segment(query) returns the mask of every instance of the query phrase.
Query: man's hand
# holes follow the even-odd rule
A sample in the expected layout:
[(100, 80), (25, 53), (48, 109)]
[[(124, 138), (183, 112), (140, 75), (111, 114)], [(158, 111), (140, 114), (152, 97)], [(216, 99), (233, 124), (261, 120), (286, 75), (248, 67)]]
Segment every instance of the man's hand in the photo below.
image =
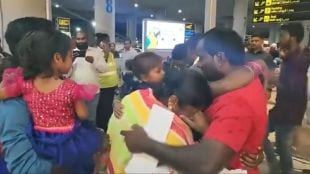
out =
[(245, 167), (250, 169), (252, 168), (256, 168), (262, 163), (264, 159), (264, 155), (263, 150), (261, 147), (258, 147), (258, 154), (254, 154), (242, 153), (240, 156), (240, 160)]
[(94, 57), (90, 56), (86, 56), (85, 59), (87, 62), (92, 63), (94, 62)]
[(143, 128), (137, 125), (133, 125), (132, 128), (132, 130), (128, 131), (121, 131), (121, 135), (125, 136), (124, 137), (125, 142), (130, 152), (135, 153), (140, 153), (145, 152), (150, 145), (151, 140), (146, 133)]
[(206, 130), (208, 126), (208, 122), (206, 118), (206, 117), (203, 112), (198, 112), (191, 118), (184, 116), (180, 116), (181, 119), (190, 127), (196, 131), (203, 134), (205, 130)]
[(119, 119), (123, 116), (123, 110), (124, 106), (123, 105), (119, 100), (115, 100), (114, 103), (113, 108), (114, 116)]
[(79, 52), (75, 51), (73, 51), (73, 60), (74, 60), (79, 56)]

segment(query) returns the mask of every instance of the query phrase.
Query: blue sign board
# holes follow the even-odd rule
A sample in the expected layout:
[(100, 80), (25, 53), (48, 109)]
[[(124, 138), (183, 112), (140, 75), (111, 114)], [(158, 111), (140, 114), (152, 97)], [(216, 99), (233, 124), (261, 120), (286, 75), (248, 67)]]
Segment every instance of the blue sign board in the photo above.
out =
[(113, 0), (106, 0), (106, 9), (105, 7), (106, 11), (106, 12), (111, 13), (113, 12)]

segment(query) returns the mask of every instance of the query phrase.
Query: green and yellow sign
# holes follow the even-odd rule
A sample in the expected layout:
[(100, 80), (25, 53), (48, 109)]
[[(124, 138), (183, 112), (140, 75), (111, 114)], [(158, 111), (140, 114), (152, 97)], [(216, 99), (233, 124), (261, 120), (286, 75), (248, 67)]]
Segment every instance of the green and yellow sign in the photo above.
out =
[(254, 0), (253, 17), (252, 23), (262, 23), (283, 22), (305, 20), (306, 20), (310, 19), (310, 0)]

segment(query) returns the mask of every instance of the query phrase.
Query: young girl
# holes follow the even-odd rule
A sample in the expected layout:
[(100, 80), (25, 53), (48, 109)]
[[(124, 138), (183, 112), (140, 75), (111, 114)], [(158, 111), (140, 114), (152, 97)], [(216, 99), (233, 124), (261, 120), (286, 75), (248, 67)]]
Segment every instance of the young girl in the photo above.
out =
[(144, 52), (146, 53), (142, 53), (137, 56), (132, 60), (128, 60), (126, 63), (126, 68), (132, 72), (132, 74), (127, 74), (124, 78), (124, 84), (121, 89), (120, 92), (120, 97), (122, 98), (126, 95), (138, 89), (153, 88), (157, 86), (162, 82), (164, 75), (163, 67), (162, 62), (162, 58), (154, 53), (150, 52)]
[(20, 41), (18, 50), (21, 67), (14, 69), (6, 69), (3, 76), (3, 86), (0, 90), (0, 100), (2, 100), (22, 95), (32, 115), (33, 122), (29, 129), (29, 136), (37, 153), (44, 158), (51, 160), (53, 163), (64, 167), (75, 173), (90, 173), (93, 169), (93, 155), (99, 150), (102, 141), (100, 133), (88, 122), (84, 121), (87, 117), (88, 113), (82, 99), (91, 100), (98, 89), (96, 86), (85, 86), (79, 85), (70, 80), (61, 78), (70, 70), (72, 63), (72, 43), (70, 38), (64, 34), (58, 31), (45, 32), (41, 31), (37, 31), (28, 34)]

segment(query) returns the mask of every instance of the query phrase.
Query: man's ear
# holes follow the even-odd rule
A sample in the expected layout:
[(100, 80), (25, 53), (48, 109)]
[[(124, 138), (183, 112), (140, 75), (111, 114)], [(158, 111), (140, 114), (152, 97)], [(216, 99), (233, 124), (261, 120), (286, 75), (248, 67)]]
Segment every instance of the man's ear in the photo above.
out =
[(168, 102), (168, 108), (171, 110), (175, 110), (178, 104), (178, 100), (179, 101), (177, 96), (173, 95), (169, 97)]
[(217, 68), (221, 68), (224, 64), (225, 66), (225, 64), (227, 61), (225, 54), (226, 53), (220, 52), (219, 51), (216, 55), (215, 54), (213, 58), (214, 60), (215, 65)]

